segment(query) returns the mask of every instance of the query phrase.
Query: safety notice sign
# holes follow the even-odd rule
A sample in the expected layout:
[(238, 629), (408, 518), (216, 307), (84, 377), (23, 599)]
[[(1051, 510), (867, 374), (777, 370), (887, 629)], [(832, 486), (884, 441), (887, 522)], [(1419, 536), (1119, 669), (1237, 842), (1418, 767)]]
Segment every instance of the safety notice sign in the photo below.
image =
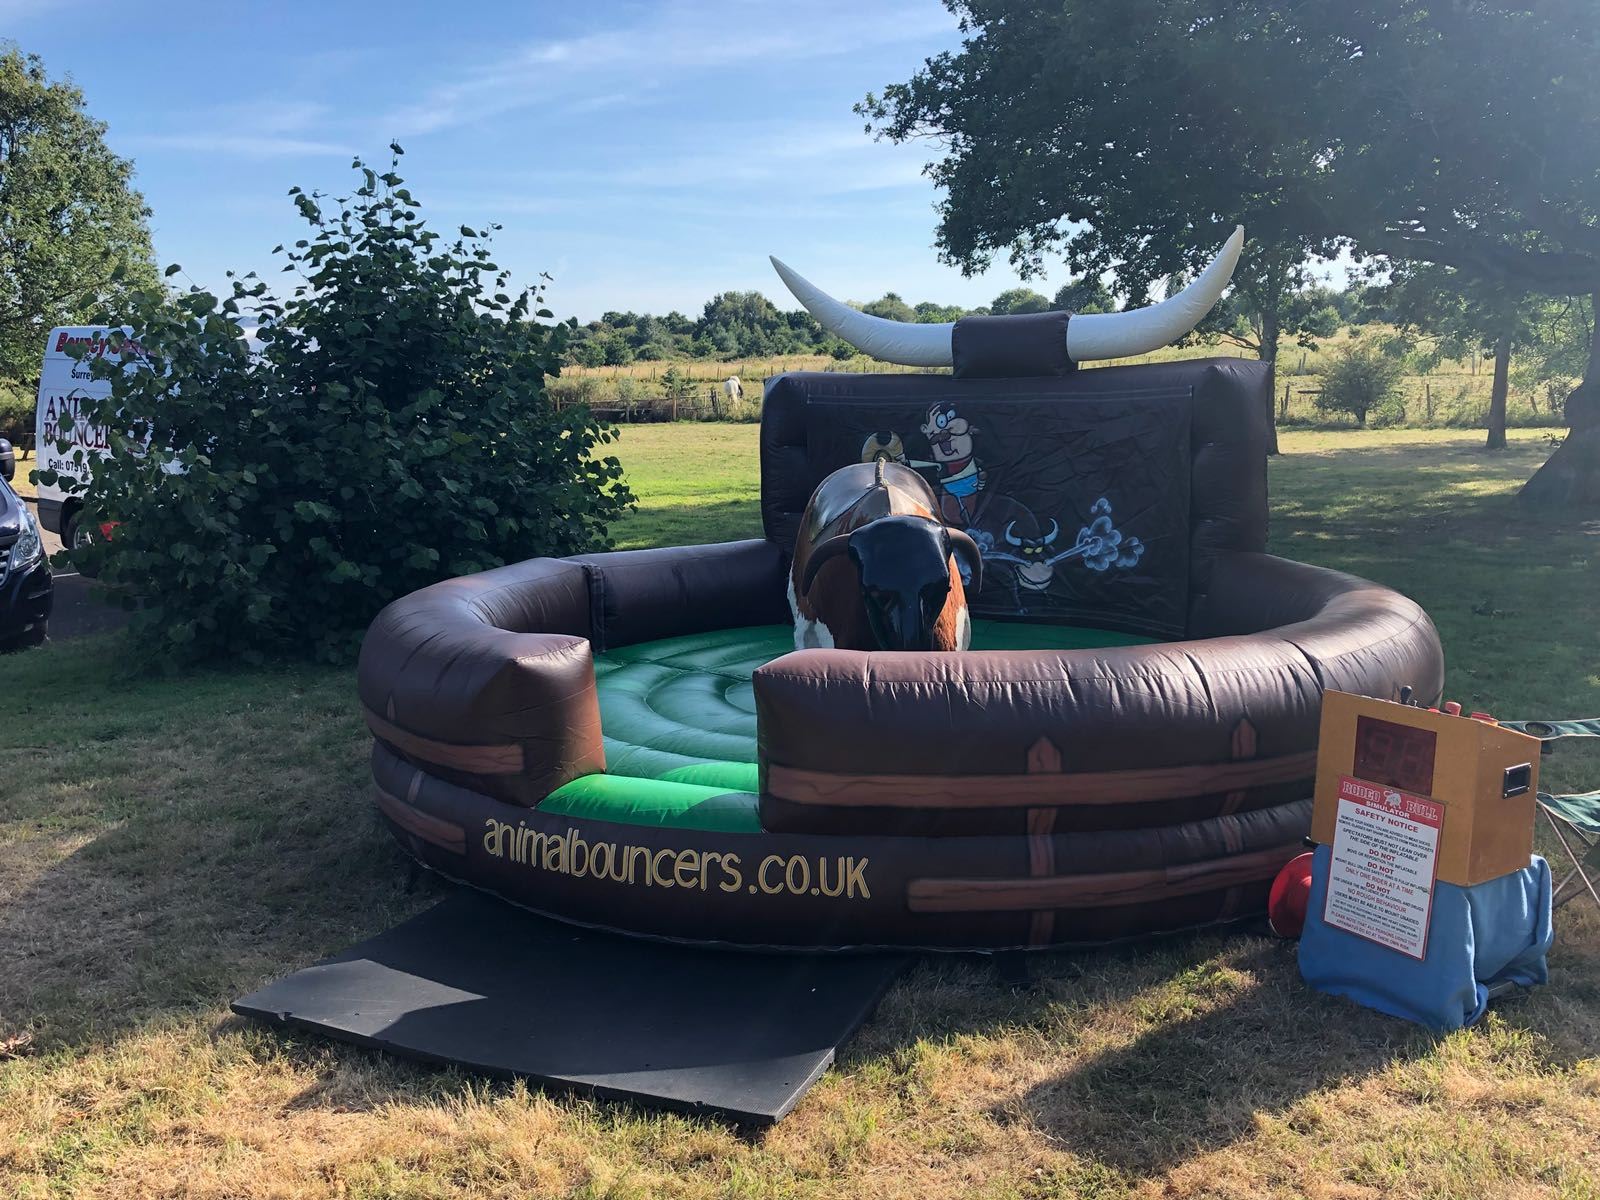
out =
[(1438, 801), (1359, 780), (1349, 776), (1341, 776), (1324, 917), (1326, 923), (1419, 960), (1425, 957), (1433, 887), (1445, 806)]

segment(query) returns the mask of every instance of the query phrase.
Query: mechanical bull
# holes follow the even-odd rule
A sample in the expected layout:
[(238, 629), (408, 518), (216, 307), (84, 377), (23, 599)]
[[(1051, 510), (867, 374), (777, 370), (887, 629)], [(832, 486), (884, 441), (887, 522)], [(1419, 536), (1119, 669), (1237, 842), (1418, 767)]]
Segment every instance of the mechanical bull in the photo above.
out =
[(982, 563), (977, 545), (965, 531), (947, 527), (939, 517), (939, 502), (929, 484), (912, 469), (881, 460), (844, 467), (832, 473), (816, 488), (803, 514), (791, 569), (789, 592), (797, 649), (825, 647), (864, 650), (964, 650), (971, 644), (967, 594), (981, 586)]

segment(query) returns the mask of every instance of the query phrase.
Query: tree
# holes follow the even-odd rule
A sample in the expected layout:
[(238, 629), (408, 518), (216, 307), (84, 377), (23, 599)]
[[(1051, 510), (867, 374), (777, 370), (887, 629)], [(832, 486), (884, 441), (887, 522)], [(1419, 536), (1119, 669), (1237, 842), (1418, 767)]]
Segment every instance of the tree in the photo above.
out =
[(936, 240), (944, 258), (972, 274), (1004, 251), (1025, 277), (1042, 272), (1046, 256), (1061, 252), (1073, 273), (1096, 279), (1112, 273), (1118, 290), (1140, 304), (1156, 280), (1199, 265), (1240, 222), (1250, 237), (1234, 281), (1259, 326), (1258, 354), (1271, 363), (1286, 322), (1285, 304), (1308, 257), (1334, 253), (1341, 233), (1316, 227), (1308, 215), (1323, 192), (1320, 131), (1337, 101), (1307, 62), (1337, 61), (1341, 47), (1307, 45), (1287, 54), (1280, 45), (1292, 32), (1277, 0), (1119, 0), (1069, 0), (1042, 6), (1019, 0), (946, 0), (965, 24), (964, 48), (928, 59), (921, 72), (858, 105), (871, 130), (894, 141), (933, 137), (949, 149), (928, 171), (944, 192)]
[(1518, 358), (1515, 373), (1522, 378), (1520, 384), (1536, 396), (1542, 390), (1550, 402), (1552, 412), (1559, 415), (1574, 384), (1582, 378), (1595, 334), (1595, 307), (1590, 297), (1551, 298), (1537, 306), (1532, 333)]
[(662, 344), (668, 342), (670, 338), (666, 325), (661, 319), (649, 314), (641, 314), (636, 317), (631, 332), (627, 335), (629, 343), (644, 359), (657, 356), (644, 353), (644, 348), (652, 344)]
[(687, 404), (693, 394), (694, 382), (688, 374), (675, 365), (667, 368), (662, 378), (662, 394), (670, 406), (672, 418), (676, 419), (680, 404)]
[(1116, 311), (1117, 305), (1115, 297), (1099, 275), (1086, 275), (1064, 285), (1057, 291), (1050, 305), (1057, 310), (1087, 314), (1106, 313)]
[(803, 353), (820, 349), (828, 336), (819, 323), (805, 309), (793, 309), (780, 314), (787, 331), (788, 351)]
[(96, 299), (115, 307), (134, 290), (153, 286), (156, 278), (146, 220), (150, 212), (132, 186), (133, 164), (114, 155), (103, 142), (107, 126), (87, 115), (81, 90), (67, 81), (50, 82), (41, 59), (0, 42), (0, 381), (23, 389), (38, 376), (45, 335), (53, 325), (83, 323)]
[[(1038, 270), (1046, 253), (1063, 252), (1074, 271), (1116, 271), (1119, 289), (1139, 298), (1148, 284), (1210, 250), (1236, 219), (1250, 235), (1235, 283), (1260, 316), (1260, 352), (1270, 356), (1284, 327), (1282, 305), (1303, 262), (1352, 242), (1364, 253), (1448, 266), (1515, 292), (1600, 297), (1600, 114), (1591, 83), (1600, 65), (1600, 29), (1591, 0), (1348, 0), (1340, 4), (1284, 3), (1279, 0), (1065, 0), (1045, 7), (1020, 0), (948, 0), (968, 34), (962, 50), (931, 58), (912, 79), (862, 103), (870, 128), (896, 141), (931, 134), (949, 148), (931, 172), (945, 192), (937, 241), (946, 257), (970, 270), (1005, 249), (1019, 266)], [(1554, 504), (1600, 505), (1600, 334), (1594, 335), (1582, 384), (1566, 405), (1573, 433), (1523, 492)]]
[(1036, 291), (1023, 287), (1005, 290), (991, 302), (990, 311), (992, 315), (1024, 314), (1045, 312), (1050, 309), (1051, 303), (1050, 299)]
[[(1290, 273), (1291, 287), (1278, 301), (1277, 339), (1280, 350), (1283, 337), (1292, 337), (1296, 345), (1306, 349), (1315, 348), (1317, 339), (1331, 337), (1338, 330), (1341, 320), (1331, 289), (1311, 283), (1311, 274), (1303, 264)], [(1245, 288), (1235, 288), (1226, 295), (1196, 328), (1202, 336), (1216, 336), (1263, 359), (1275, 357), (1268, 350), (1269, 331), (1266, 312)]]
[(592, 337), (587, 337), (581, 340), (574, 340), (568, 352), (569, 360), (576, 365), (588, 367), (599, 367), (605, 363), (605, 347), (601, 341)]
[(922, 301), (914, 306), (915, 320), (919, 323), (941, 324), (956, 321), (966, 314), (966, 310), (957, 305), (944, 305), (929, 301)]
[[(357, 163), (361, 183), (352, 196), (329, 201), (292, 189), (309, 234), (283, 255), (298, 284), (286, 301), (249, 276), (222, 299), (197, 288), (176, 296), (155, 286), (103, 317), (135, 328), (138, 345), (115, 335), (116, 354), (95, 358), (91, 369), (113, 384), (88, 418), (109, 428), (113, 454), (95, 467), (83, 504), (95, 522), (117, 522), (115, 537), (87, 548), (91, 563), (132, 614), (132, 629), (150, 662), (292, 654), (347, 659), (371, 619), (386, 601), (434, 581), (530, 557), (571, 554), (607, 545), (607, 526), (632, 502), (616, 459), (601, 450), (614, 433), (580, 405), (556, 412), (544, 390), (564, 348), (567, 325), (550, 325), (538, 291), (514, 293), (481, 234), (465, 226), (450, 240), (427, 227), (395, 167), (380, 174)], [(251, 353), (238, 323), (247, 306), (259, 321), (260, 353)], [(147, 361), (150, 369), (121, 370), (132, 361)]]
[(1505, 450), (1510, 367), (1512, 352), (1539, 338), (1542, 303), (1538, 298), (1507, 290), (1504, 285), (1431, 264), (1398, 263), (1388, 284), (1374, 290), (1373, 300), (1380, 303), (1402, 334), (1425, 340), (1429, 359), (1458, 358), (1481, 349), (1493, 356), (1493, 374), (1487, 424), (1486, 449)]
[[(1477, 0), (1447, 4), (1396, 3), (1358, 5), (1338, 20), (1339, 6), (1326, 6), (1313, 19), (1332, 23), (1359, 53), (1351, 61), (1341, 128), (1361, 138), (1337, 149), (1329, 164), (1334, 184), (1325, 219), (1354, 234), (1365, 250), (1444, 266), (1505, 295), (1600, 299), (1600, 107), (1594, 103), (1593, 79), (1600, 68), (1600, 29), (1591, 0)], [(1573, 431), (1521, 492), (1526, 499), (1560, 510), (1600, 510), (1600, 332), (1592, 329), (1583, 381), (1567, 400), (1566, 417)]]
[(603, 364), (609, 366), (621, 366), (631, 363), (635, 356), (633, 348), (629, 345), (627, 340), (620, 332), (610, 331), (597, 340), (601, 348)]
[(718, 354), (729, 357), (772, 353), (788, 343), (789, 331), (786, 319), (766, 297), (755, 291), (731, 291), (719, 294), (706, 304), (696, 328), (696, 337), (707, 339)]
[(862, 311), (869, 315), (900, 322), (915, 322), (917, 318), (915, 310), (894, 292), (887, 292), (882, 298), (862, 305)]

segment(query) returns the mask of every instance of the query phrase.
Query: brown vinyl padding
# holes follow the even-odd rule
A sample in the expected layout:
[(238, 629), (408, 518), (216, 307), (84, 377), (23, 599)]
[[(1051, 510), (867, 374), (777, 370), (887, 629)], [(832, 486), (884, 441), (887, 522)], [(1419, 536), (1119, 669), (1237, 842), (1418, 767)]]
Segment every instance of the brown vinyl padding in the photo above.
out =
[(787, 621), (784, 556), (768, 541), (748, 541), (591, 555), (567, 560), (537, 559), (435, 584), (389, 604), (375, 619), (363, 643), (358, 668), (358, 691), (375, 736), (435, 776), (529, 807), (572, 779), (605, 769), (590, 642), (602, 649), (712, 629)]
[[(866, 809), (870, 799), (831, 803), (817, 776), (836, 776), (841, 791), (857, 780), (923, 775), (939, 800), (928, 808), (995, 805), (992, 793), (967, 778), (1030, 774), (1029, 755), (1043, 742), (1058, 756), (1064, 776), (1105, 776), (1104, 805), (1132, 809), (1147, 801), (1189, 796), (1193, 802), (1144, 815), (1162, 821), (1200, 818), (1218, 813), (1223, 793), (1246, 792), (1234, 807), (1253, 807), (1249, 794), (1255, 786), (1291, 782), (1281, 776), (1225, 778), (1240, 753), (1234, 738), (1242, 720), (1251, 728), (1250, 760), (1298, 763), (1303, 796), (1313, 772), (1321, 693), (1327, 687), (1391, 699), (1408, 684), (1419, 697), (1434, 698), (1442, 689), (1443, 663), (1436, 632), (1421, 608), (1399, 594), (1357, 578), (1260, 554), (1218, 554), (1212, 592), (1197, 610), (1197, 620), (1212, 623), (1220, 635), (1180, 642), (1093, 650), (976, 652), (959, 655), (893, 655), (839, 651), (799, 651), (759, 668), (754, 677), (763, 769), (763, 824), (770, 829), (918, 830), (917, 813)], [(1017, 829), (1036, 784), (1019, 783), (1015, 809), (994, 814), (997, 827)], [(1057, 813), (1058, 827), (1103, 828), (1104, 816), (1066, 806)], [(1155, 770), (1169, 773), (1154, 793), (1142, 783)], [(1122, 772), (1130, 787), (1114, 785)]]
[(1021, 879), (970, 878), (966, 879), (915, 879), (907, 887), (907, 902), (911, 912), (934, 913), (1094, 909), (1119, 906), (1159, 896), (1165, 898), (1206, 893), (1272, 877), (1288, 861), (1303, 850), (1302, 844), (1295, 842), (1246, 853), (1227, 855), (1193, 864), (1171, 865), (1146, 869)]
[(724, 628), (787, 623), (790, 619), (784, 582), (787, 551), (761, 539), (586, 555), (569, 560), (581, 566), (588, 579), (592, 636), (597, 652), (628, 645)]
[(900, 775), (846, 775), (768, 764), (765, 785), (768, 792), (796, 804), (831, 805), (854, 808), (886, 807), (903, 809), (1041, 807), (1104, 805), (1107, 796), (1116, 796), (1121, 804), (1134, 804), (1235, 791), (1265, 784), (1303, 781), (1315, 773), (1316, 753), (1308, 752), (1275, 758), (1157, 768), (1128, 768), (1113, 771), (1040, 774)]

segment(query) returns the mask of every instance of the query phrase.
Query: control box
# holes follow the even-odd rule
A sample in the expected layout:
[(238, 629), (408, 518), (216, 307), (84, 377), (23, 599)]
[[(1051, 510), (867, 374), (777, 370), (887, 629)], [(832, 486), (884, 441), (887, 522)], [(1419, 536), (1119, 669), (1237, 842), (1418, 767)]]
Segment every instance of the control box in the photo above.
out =
[(1431, 800), (1444, 809), (1437, 833), (1436, 879), (1468, 887), (1527, 867), (1533, 848), (1540, 742), (1534, 737), (1502, 727), (1484, 715), (1462, 716), (1456, 704), (1443, 711), (1327, 690), (1323, 697), (1312, 829), (1312, 839), (1325, 846), (1334, 844), (1340, 796), (1365, 784), (1400, 803), (1416, 804), (1410, 797)]

